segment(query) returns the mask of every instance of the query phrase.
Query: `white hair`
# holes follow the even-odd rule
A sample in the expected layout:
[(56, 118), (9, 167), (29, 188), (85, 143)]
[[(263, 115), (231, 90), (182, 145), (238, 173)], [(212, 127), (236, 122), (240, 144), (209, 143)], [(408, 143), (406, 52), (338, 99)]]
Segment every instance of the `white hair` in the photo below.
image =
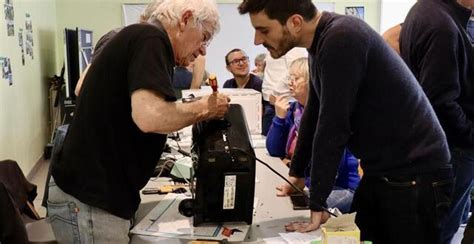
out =
[(143, 11), (140, 16), (139, 19), (140, 22), (147, 22), (152, 15), (153, 13), (156, 9), (164, 0), (155, 0), (151, 2), (150, 2), (147, 6)]
[(264, 62), (266, 57), (266, 54), (264, 53), (260, 53), (262, 54), (258, 54), (255, 58), (254, 61), (257, 62), (259, 61)]
[(162, 24), (169, 26), (176, 25), (179, 21), (182, 15), (187, 11), (191, 11), (193, 15), (195, 26), (203, 30), (208, 40), (212, 39), (213, 36), (218, 32), (220, 27), (219, 20), (220, 16), (218, 11), (217, 6), (214, 0), (163, 0), (156, 9), (153, 13), (152, 17), (156, 17)]
[(307, 83), (309, 80), (309, 71), (308, 58), (306, 57), (300, 57), (302, 58), (295, 59), (290, 65), (290, 69), (292, 68), (304, 78)]

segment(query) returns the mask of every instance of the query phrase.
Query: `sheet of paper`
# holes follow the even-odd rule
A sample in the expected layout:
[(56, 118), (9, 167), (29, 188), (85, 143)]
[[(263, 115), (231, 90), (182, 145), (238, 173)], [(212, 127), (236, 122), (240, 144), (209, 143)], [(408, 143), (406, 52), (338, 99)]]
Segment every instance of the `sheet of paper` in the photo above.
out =
[(317, 240), (321, 240), (321, 233), (320, 229), (317, 230), (312, 232), (304, 233), (295, 232), (287, 233), (280, 233), (280, 235), (287, 243), (292, 244), (310, 244), (312, 240), (313, 241)]
[(263, 241), (268, 244), (288, 244), (288, 242), (284, 241), (286, 240), (281, 237), (281, 236), (279, 237), (274, 237), (268, 238), (264, 238)]
[[(249, 226), (244, 223), (232, 223), (221, 225), (207, 225), (196, 227), (193, 226), (193, 219), (182, 216), (178, 211), (179, 202), (187, 197), (183, 195), (170, 193), (144, 218), (131, 230), (132, 234), (152, 236), (177, 238), (186, 239), (194, 239), (203, 238), (208, 239), (221, 240), (225, 238), (232, 242), (236, 242), (243, 241), (247, 234)], [(240, 230), (235, 232), (229, 237), (222, 235), (222, 232), (224, 227), (228, 229), (235, 229)]]

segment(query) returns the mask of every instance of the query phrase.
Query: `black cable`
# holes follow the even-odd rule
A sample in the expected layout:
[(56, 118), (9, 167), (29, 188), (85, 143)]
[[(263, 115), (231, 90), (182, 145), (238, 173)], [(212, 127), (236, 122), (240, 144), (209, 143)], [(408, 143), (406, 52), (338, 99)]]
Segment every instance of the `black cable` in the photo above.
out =
[[(295, 190), (300, 193), (306, 198), (310, 201), (310, 198), (307, 193), (303, 190), (299, 188), (288, 180), (288, 179), (275, 170), (269, 165), (252, 154), (249, 153), (241, 149), (236, 147), (233, 147), (229, 149), (232, 150), (241, 152), (264, 165), (274, 173), (284, 180), (286, 182)], [(317, 204), (317, 206), (326, 212), (335, 217), (339, 217), (338, 216), (331, 212), (326, 208), (322, 206)], [(185, 151), (180, 148), (177, 151), (183, 155), (186, 156), (191, 157), (191, 153)]]
[[(230, 149), (233, 150), (241, 152), (251, 157), (255, 160), (266, 166), (269, 169), (284, 180), (285, 181), (295, 190), (300, 193), (309, 200), (310, 198), (307, 193), (303, 190), (299, 188), (288, 180), (288, 179), (275, 170), (273, 168), (263, 161), (259, 159), (255, 156), (239, 148), (233, 147)], [(318, 205), (317, 206), (325, 211), (331, 215), (335, 217), (339, 217), (338, 216), (331, 212), (326, 208), (322, 206)]]
[(183, 155), (186, 156), (191, 157), (191, 153), (190, 153), (179, 148), (177, 151)]

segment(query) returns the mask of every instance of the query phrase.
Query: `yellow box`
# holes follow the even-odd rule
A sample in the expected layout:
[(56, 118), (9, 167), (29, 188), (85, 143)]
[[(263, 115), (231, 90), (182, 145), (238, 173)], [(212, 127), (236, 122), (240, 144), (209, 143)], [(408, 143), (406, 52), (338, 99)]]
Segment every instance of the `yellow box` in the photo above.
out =
[(352, 230), (350, 230), (340, 231), (332, 229), (328, 229), (324, 227), (320, 228), (322, 229), (322, 236), (323, 244), (359, 244), (360, 242), (360, 231), (357, 226)]

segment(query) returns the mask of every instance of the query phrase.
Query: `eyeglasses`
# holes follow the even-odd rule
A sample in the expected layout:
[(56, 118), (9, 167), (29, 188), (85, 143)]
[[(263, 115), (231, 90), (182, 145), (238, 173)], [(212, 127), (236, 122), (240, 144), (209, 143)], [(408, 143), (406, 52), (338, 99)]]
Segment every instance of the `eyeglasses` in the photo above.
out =
[(292, 84), (290, 83), (295, 83), (299, 80), (300, 82), (305, 80), (304, 77), (297, 75), (289, 75), (288, 78), (289, 83)]
[(209, 46), (211, 39), (204, 33), (203, 32), (203, 37), (201, 42), (201, 46), (204, 48), (207, 48)]
[(235, 59), (229, 62), (229, 64), (233, 65), (237, 65), (241, 63), (241, 61), (243, 65), (244, 64), (248, 63), (249, 59), (249, 57), (247, 56), (245, 56), (239, 59)]
[(289, 75), (288, 77), (288, 81), (292, 81), (293, 82), (297, 80), (298, 78), (298, 76), (294, 75)]

